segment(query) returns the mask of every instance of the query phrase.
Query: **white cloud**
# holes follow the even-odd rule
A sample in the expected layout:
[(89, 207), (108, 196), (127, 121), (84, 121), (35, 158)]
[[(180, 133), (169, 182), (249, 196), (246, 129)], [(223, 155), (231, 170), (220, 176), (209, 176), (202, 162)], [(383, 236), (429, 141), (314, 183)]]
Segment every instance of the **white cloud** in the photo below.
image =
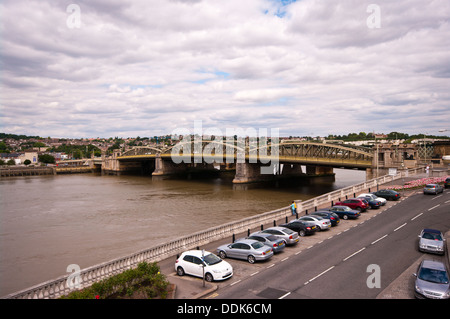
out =
[(226, 127), (242, 126), (279, 128), (281, 135), (336, 134), (364, 131), (388, 132), (402, 130), (409, 133), (426, 132), (435, 133), (450, 120), (449, 96), (450, 58), (450, 3), (434, 1), (377, 1), (381, 11), (381, 28), (368, 29), (366, 21), (369, 14), (366, 10), (371, 1), (349, 0), (344, 1), (302, 0), (283, 6), (277, 0), (229, 0), (77, 1), (81, 11), (81, 27), (71, 29), (66, 26), (68, 4), (63, 1), (20, 1), (2, 1), (0, 7), (2, 90), (0, 113), (1, 131), (20, 134), (75, 137), (108, 136), (147, 136), (170, 133), (177, 127), (193, 127), (194, 120), (201, 120), (224, 131)]

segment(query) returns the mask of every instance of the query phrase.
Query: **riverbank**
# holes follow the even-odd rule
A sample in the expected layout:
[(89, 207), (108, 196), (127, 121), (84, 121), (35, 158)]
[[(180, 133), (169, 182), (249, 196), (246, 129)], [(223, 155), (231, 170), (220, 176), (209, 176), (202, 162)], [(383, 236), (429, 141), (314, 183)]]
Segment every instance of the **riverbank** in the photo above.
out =
[(70, 174), (89, 173), (98, 172), (99, 170), (91, 167), (85, 166), (76, 166), (74, 167), (14, 167), (0, 168), (0, 177), (3, 178), (23, 176), (32, 176), (49, 175), (66, 174)]

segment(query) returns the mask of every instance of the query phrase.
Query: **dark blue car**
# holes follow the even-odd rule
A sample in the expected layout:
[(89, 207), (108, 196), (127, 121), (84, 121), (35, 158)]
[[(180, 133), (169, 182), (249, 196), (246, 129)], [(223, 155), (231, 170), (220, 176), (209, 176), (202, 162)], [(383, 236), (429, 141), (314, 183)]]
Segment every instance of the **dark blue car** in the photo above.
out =
[(334, 212), (335, 213), (341, 218), (345, 220), (350, 219), (355, 219), (359, 217), (361, 213), (357, 210), (352, 210), (350, 207), (346, 206), (340, 206), (336, 205), (329, 209), (330, 212)]
[(381, 205), (381, 201), (374, 199), (369, 196), (361, 196), (357, 198), (360, 198), (366, 201), (367, 201), (371, 209), (376, 209), (380, 207)]

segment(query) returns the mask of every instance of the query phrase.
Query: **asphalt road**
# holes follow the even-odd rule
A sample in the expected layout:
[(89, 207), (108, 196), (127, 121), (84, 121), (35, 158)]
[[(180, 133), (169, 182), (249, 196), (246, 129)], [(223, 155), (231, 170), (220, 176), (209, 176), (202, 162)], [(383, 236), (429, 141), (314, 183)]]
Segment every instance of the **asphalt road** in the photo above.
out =
[[(425, 255), (417, 250), (418, 235), (423, 228), (436, 228), (445, 233), (450, 230), (450, 191), (446, 190), (442, 195), (423, 195), (420, 190), (397, 202), (390, 202), (380, 210), (369, 210), (358, 220), (342, 221), (340, 225), (328, 231), (320, 232), (312, 236), (302, 238), (299, 244), (293, 247), (287, 247), (285, 251), (264, 262), (251, 265), (244, 261), (227, 259), (235, 268), (235, 275), (227, 281), (218, 283), (218, 289), (205, 297), (209, 299), (329, 299), (375, 299), (408, 270), (412, 269)], [(430, 258), (443, 259), (448, 257), (430, 255)]]

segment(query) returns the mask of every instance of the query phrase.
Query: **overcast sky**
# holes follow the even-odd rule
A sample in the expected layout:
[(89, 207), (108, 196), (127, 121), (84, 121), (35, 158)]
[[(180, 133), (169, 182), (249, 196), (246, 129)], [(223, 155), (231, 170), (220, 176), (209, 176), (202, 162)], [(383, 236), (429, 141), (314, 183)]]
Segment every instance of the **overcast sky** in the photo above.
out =
[(426, 0), (301, 0), (138, 0), (40, 1), (7, 0), (0, 3), (1, 61), (0, 132), (58, 137), (130, 137), (169, 134), (182, 127), (193, 131), (194, 121), (202, 121), (202, 128), (215, 128), (224, 133), (227, 128), (279, 129), (281, 136), (327, 135), (366, 132), (388, 133), (394, 131), (443, 135), (438, 130), (450, 129), (450, 1)]

